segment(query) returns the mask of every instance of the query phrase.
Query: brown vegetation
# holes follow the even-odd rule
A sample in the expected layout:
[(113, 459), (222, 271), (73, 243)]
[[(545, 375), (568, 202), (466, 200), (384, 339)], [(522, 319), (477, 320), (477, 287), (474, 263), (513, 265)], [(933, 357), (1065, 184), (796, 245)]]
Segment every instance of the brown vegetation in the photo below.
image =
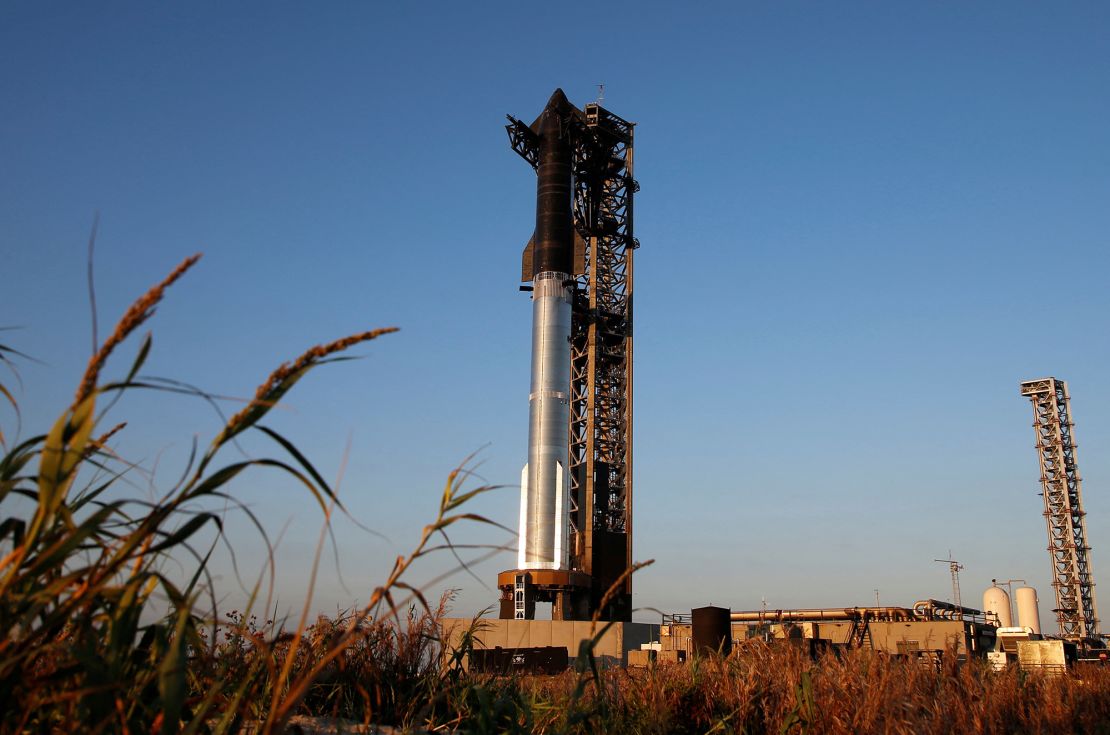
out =
[(978, 660), (958, 665), (953, 656), (938, 667), (861, 650), (813, 661), (793, 647), (754, 642), (737, 649), (728, 659), (708, 658), (689, 664), (604, 672), (568, 713), (562, 705), (573, 700), (578, 680), (570, 675), (551, 679), (530, 678), (519, 683), (525, 700), (533, 702), (534, 729), (552, 732), (661, 733), (1019, 733), (1110, 732), (1110, 670), (1099, 668), (1080, 670), (1079, 675), (1055, 677), (1025, 674), (1014, 667), (997, 673)]

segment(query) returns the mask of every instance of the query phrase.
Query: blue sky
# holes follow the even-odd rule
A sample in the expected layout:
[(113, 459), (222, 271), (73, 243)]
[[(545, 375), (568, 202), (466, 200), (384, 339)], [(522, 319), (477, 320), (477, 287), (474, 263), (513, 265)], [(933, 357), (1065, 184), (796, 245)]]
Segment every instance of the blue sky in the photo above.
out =
[[(1052, 596), (1030, 408), (1016, 388), (1021, 379), (1054, 375), (1070, 381), (1096, 581), (1110, 580), (1110, 350), (1107, 334), (1110, 210), (1110, 11), (1104, 3), (974, 3), (569, 4), (531, 9), (515, 4), (113, 4), (9, 3), (0, 9), (0, 253), (7, 279), (0, 296), (0, 323), (22, 327), (4, 339), (43, 361), (22, 368), (25, 430), (39, 429), (64, 408), (90, 351), (84, 248), (94, 213), (101, 212), (95, 278), (102, 329), (185, 255), (201, 250), (206, 257), (170, 294), (155, 319), (150, 374), (186, 380), (222, 395), (247, 397), (275, 366), (311, 345), (366, 328), (396, 325), (403, 331), (357, 350), (364, 359), (322, 369), (302, 382), (270, 423), (298, 443), (331, 478), (345, 465), (340, 492), (352, 515), (386, 540), (337, 520), (341, 576), (326, 556), (314, 601), (322, 612), (363, 600), (431, 516), (448, 470), (476, 450), (487, 482), (513, 486), (525, 457), (530, 303), (517, 289), (520, 251), (533, 227), (534, 175), (507, 146), (504, 114), (532, 119), (556, 86), (581, 106), (604, 82), (607, 107), (637, 124), (636, 403), (635, 556), (658, 561), (635, 582), (636, 604), (675, 612), (710, 603), (749, 608), (865, 604), (951, 597), (947, 569), (933, 560), (951, 553), (964, 564), (964, 600), (972, 603), (992, 578), (1022, 577), (1039, 587), (1046, 620)], [(193, 436), (209, 437), (219, 424), (207, 406), (175, 396), (145, 396), (120, 404), (117, 417), (131, 422), (117, 449), (156, 468), (152, 482), (164, 488), (180, 470)], [(278, 538), (278, 607), (300, 608), (321, 520), (301, 492), (278, 477), (259, 472), (236, 489)], [(495, 601), (493, 579), (513, 559), (508, 555), (475, 566), (477, 578), (455, 575), (458, 612), (469, 614)], [(241, 576), (252, 579), (264, 557), (248, 525), (230, 521)], [(473, 510), (515, 526), (518, 493), (511, 486), (476, 501)], [(217, 561), (221, 597), (232, 606), (242, 595), (226, 555)], [(432, 580), (454, 562), (445, 556), (423, 561), (411, 581)], [(459, 532), (459, 541), (506, 540), (477, 528)]]

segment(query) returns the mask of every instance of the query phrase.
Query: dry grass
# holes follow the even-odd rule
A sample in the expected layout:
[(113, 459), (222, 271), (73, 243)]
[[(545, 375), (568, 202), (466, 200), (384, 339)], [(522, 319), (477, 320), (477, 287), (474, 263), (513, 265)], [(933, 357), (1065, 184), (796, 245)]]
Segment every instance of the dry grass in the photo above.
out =
[(609, 670), (592, 679), (585, 695), (576, 696), (581, 676), (541, 677), (487, 682), (487, 686), (518, 689), (517, 700), (528, 703), (529, 712), (519, 711), (515, 719), (538, 732), (673, 733), (876, 733), (909, 734), (942, 733), (1110, 733), (1110, 670), (1099, 668), (1081, 670), (1080, 676), (1052, 677), (1024, 674), (1014, 668), (995, 673), (980, 661), (957, 665), (954, 660), (937, 667), (860, 650), (812, 661), (793, 647), (754, 642), (738, 649), (727, 659), (713, 658), (686, 665), (670, 665), (638, 670)]
[[(215, 641), (191, 651), (189, 667), (195, 697), (207, 690), (211, 681), (221, 680), (230, 685), (219, 691), (212, 713), (224, 713), (235, 709), (235, 729), (245, 723), (263, 724), (271, 720), (271, 702), (275, 691), (286, 691), (282, 683), (308, 681), (305, 692), (289, 709), (291, 714), (323, 716), (361, 723), (394, 723), (420, 721), (444, 670), (437, 637), (437, 620), (444, 615), (446, 597), (431, 611), (413, 605), (400, 617), (368, 618), (352, 611), (333, 618), (321, 616), (299, 633), (286, 633), (269, 621), (260, 626), (255, 618), (232, 611), (217, 630)], [(247, 702), (234, 701), (235, 685), (253, 680), (253, 696)]]
[[(236, 640), (250, 642), (251, 657), (235, 657), (203, 632), (221, 624), (198, 611), (215, 608), (206, 562), (223, 530), (222, 514), (226, 505), (251, 515), (235, 498), (233, 481), (246, 471), (275, 470), (299, 480), (320, 505), (325, 525), (338, 504), (333, 491), (293, 443), (259, 423), (283, 395), (312, 368), (338, 359), (341, 351), (396, 330), (390, 328), (363, 332), (313, 348), (273, 372), (262, 384), (253, 400), (218, 432), (205, 451), (189, 463), (179, 483), (158, 498), (130, 497), (120, 477), (141, 470), (108, 445), (126, 437), (126, 423), (104, 423), (120, 393), (161, 385), (139, 376), (153, 341), (148, 333), (124, 379), (106, 383), (100, 380), (110, 357), (151, 316), (167, 291), (200, 257), (189, 257), (132, 304), (86, 366), (72, 401), (48, 432), (5, 447), (0, 462), (0, 580), (0, 732), (52, 732), (76, 728), (89, 732), (232, 732), (253, 719), (261, 732), (280, 731), (293, 710), (321, 702), (313, 698), (332, 674), (346, 670), (347, 654), (378, 640), (360, 660), (382, 662), (388, 650), (397, 662), (408, 656), (408, 641), (423, 638), (391, 633), (374, 605), (342, 622), (342, 634), (321, 635), (322, 622), (310, 628), (307, 642), (277, 630), (273, 640), (239, 630)], [(256, 429), (273, 441), (279, 456), (228, 460), (223, 450), (235, 434)], [(448, 483), (440, 513), (421, 543), (457, 519), (451, 512), (469, 493), (458, 493), (457, 472)], [(404, 589), (400, 567), (374, 597), (394, 605), (392, 589)], [(161, 573), (170, 564), (187, 569), (184, 585)], [(10, 367), (20, 353), (0, 344), (0, 362)], [(19, 416), (19, 407), (10, 388), (0, 383), (0, 392)], [(361, 692), (375, 688), (363, 681)]]
[(280, 365), (257, 389), (255, 395), (249, 403), (229, 420), (221, 436), (221, 441), (226, 441), (254, 423), (254, 415), (267, 410), (276, 404), (280, 399), (309, 369), (326, 361), (332, 356), (354, 346), (397, 331), (395, 327), (371, 330), (339, 339), (329, 343), (311, 348), (294, 360)]
[(76, 394), (74, 404), (79, 403), (92, 393), (96, 386), (100, 372), (110, 355), (124, 340), (153, 315), (156, 307), (163, 297), (166, 290), (200, 260), (201, 254), (195, 254), (184, 260), (168, 274), (166, 278), (149, 290), (132, 305), (118, 322), (113, 332), (94, 354), (87, 367)]

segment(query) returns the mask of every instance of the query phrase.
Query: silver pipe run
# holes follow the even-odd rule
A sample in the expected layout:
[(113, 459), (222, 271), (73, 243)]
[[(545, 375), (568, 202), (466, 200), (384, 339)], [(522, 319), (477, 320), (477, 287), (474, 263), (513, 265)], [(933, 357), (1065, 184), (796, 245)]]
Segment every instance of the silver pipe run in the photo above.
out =
[(790, 609), (782, 610), (738, 611), (730, 613), (730, 619), (734, 622), (765, 622), (769, 623), (830, 620), (845, 621), (869, 619), (874, 620), (915, 620), (914, 612), (906, 608), (898, 607), (879, 607), (863, 608), (850, 608)]
[(572, 277), (565, 273), (548, 271), (535, 274), (533, 285), (533, 323), (531, 388), (529, 399), (529, 428), (528, 461), (522, 472), (518, 559), (518, 569), (564, 569), (568, 567), (569, 541), (567, 516), (569, 509), (569, 475), (567, 470), (569, 438), (570, 360)]

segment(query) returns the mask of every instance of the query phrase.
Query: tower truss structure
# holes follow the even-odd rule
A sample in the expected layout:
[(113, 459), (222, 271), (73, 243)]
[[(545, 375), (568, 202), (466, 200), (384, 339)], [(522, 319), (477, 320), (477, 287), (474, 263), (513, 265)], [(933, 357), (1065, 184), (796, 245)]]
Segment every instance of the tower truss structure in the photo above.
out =
[[(579, 568), (592, 577), (589, 608), (596, 611), (607, 591), (631, 565), (632, 552), (633, 256), (639, 245), (633, 234), (633, 196), (639, 187), (633, 176), (633, 125), (596, 104), (587, 104), (583, 115), (593, 143), (582, 162), (574, 191), (575, 226), (585, 243), (584, 272), (578, 275), (572, 331), (571, 420), (569, 455), (572, 505), (571, 524), (573, 554)], [(602, 613), (604, 619), (631, 620), (631, 578), (625, 578), (611, 597)]]
[(1051, 377), (1021, 382), (1021, 394), (1028, 397), (1032, 403), (1043, 494), (1056, 601), (1055, 612), (1061, 636), (1081, 642), (1099, 639), (1099, 628), (1085, 524), (1085, 513), (1082, 505), (1081, 480), (1077, 467), (1073, 423), (1071, 417), (1069, 392), (1065, 381)]
[[(602, 620), (631, 620), (631, 578), (626, 573), (632, 561), (633, 255), (639, 244), (633, 233), (633, 196), (639, 187), (633, 176), (633, 125), (597, 104), (588, 104), (574, 115), (566, 132), (573, 143), (574, 294), (572, 303), (570, 409), (568, 450), (570, 571), (563, 573), (508, 571), (499, 575), (503, 617), (532, 617), (535, 600), (552, 600), (554, 619), (589, 620), (596, 612)], [(539, 162), (534, 128), (511, 116), (507, 129), (512, 149), (537, 169)], [(533, 242), (529, 242), (522, 259), (522, 282), (532, 279)]]

